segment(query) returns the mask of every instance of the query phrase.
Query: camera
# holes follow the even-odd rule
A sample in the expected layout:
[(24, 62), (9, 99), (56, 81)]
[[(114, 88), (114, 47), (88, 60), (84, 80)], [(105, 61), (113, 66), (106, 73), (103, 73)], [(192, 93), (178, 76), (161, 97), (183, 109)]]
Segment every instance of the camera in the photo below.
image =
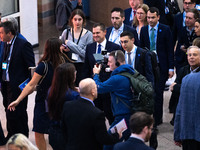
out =
[(108, 59), (109, 54), (106, 49), (105, 50), (101, 50), (101, 54), (93, 54), (93, 55), (95, 59), (97, 67), (100, 63), (102, 65), (102, 69), (105, 69), (107, 67)]

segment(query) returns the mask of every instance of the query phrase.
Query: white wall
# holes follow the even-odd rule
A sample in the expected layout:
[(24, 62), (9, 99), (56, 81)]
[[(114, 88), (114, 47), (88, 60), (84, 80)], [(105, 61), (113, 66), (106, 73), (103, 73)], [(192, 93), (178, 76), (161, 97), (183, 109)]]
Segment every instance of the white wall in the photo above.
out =
[[(38, 17), (37, 4), (37, 0), (19, 0), (19, 12), (17, 13), (12, 14), (4, 17), (2, 18), (13, 17), (20, 17), (20, 33), (33, 45), (38, 44)], [(2, 1), (7, 1), (5, 0), (4, 0)], [(9, 7), (8, 5), (7, 7)]]

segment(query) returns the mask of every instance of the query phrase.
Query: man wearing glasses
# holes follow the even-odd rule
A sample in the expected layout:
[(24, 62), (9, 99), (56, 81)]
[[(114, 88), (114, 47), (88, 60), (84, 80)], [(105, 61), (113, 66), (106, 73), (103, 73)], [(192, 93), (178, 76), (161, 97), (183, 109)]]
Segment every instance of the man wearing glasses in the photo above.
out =
[(151, 57), (149, 57), (147, 52), (145, 52), (145, 50), (139, 47), (134, 44), (134, 36), (131, 32), (125, 31), (121, 33), (120, 38), (120, 42), (122, 47), (125, 51), (125, 58), (126, 64), (129, 64), (140, 73), (147, 78), (147, 80), (153, 84), (154, 82), (154, 78), (151, 63)]

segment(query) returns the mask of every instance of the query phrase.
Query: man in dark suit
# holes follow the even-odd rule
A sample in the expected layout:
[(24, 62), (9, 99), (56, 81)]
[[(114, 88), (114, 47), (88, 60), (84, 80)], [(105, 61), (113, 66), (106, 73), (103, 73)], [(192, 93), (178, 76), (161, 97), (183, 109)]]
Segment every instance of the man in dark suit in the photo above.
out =
[(194, 29), (196, 20), (199, 16), (199, 11), (197, 9), (193, 8), (194, 9), (189, 9), (186, 13), (185, 25), (182, 29), (180, 35), (179, 33), (178, 42), (180, 47), (179, 48), (177, 47), (175, 54), (176, 65), (176, 69), (177, 73), (179, 72), (180, 68), (188, 64), (187, 61), (187, 57), (186, 52), (188, 47), (191, 46), (193, 41), (197, 36), (195, 33)]
[(128, 31), (133, 33), (135, 38), (135, 45), (139, 46), (139, 42), (137, 33), (135, 29), (123, 23), (123, 22), (125, 18), (124, 10), (120, 8), (113, 8), (111, 12), (111, 21), (113, 26), (107, 28), (106, 39), (119, 45), (120, 45), (119, 40), (120, 42), (120, 34), (124, 31)]
[(167, 79), (172, 77), (174, 73), (174, 53), (172, 45), (172, 35), (169, 27), (160, 23), (159, 22), (159, 11), (156, 7), (151, 7), (147, 13), (147, 20), (149, 24), (149, 25), (145, 26), (141, 29), (140, 38), (141, 46), (142, 48), (146, 47), (157, 54), (157, 60), (159, 65), (160, 71), (160, 79), (158, 83), (155, 87), (156, 92), (155, 105), (154, 115), (155, 119), (155, 125), (158, 125), (162, 123), (163, 109), (163, 93), (165, 85), (165, 83)]
[(105, 123), (105, 119), (104, 114), (102, 111), (95, 107), (93, 102), (97, 97), (97, 87), (93, 79), (88, 78), (83, 80), (79, 83), (79, 87), (80, 93), (81, 98), (77, 100), (65, 103), (63, 108), (62, 123), (63, 131), (65, 135), (66, 139), (66, 146), (68, 150), (81, 150), (79, 149), (88, 150), (102, 150), (103, 148), (103, 144), (113, 144), (119, 141), (119, 137), (123, 136), (122, 135), (121, 131), (117, 131), (120, 133), (108, 134)]
[[(120, 42), (122, 46), (122, 47), (125, 51), (125, 58), (126, 64), (128, 64), (132, 65), (134, 69), (135, 69), (140, 73), (147, 78), (147, 80), (153, 84), (154, 84), (154, 77), (152, 68), (151, 64), (151, 60), (147, 55), (149, 54), (146, 52), (147, 51), (143, 49), (134, 45), (134, 37), (132, 33), (127, 31), (124, 31), (120, 36)], [(145, 58), (142, 58), (143, 57)], [(142, 62), (143, 61), (145, 62)]]
[[(175, 47), (177, 39), (180, 39), (183, 27), (185, 26), (186, 12), (190, 9), (195, 8), (196, 2), (195, 4), (196, 0), (183, 0), (183, 11), (184, 9), (183, 13), (178, 13), (180, 14), (175, 15), (174, 19), (173, 32), (172, 31), (173, 35), (173, 47)], [(179, 59), (176, 58), (175, 61), (176, 73), (178, 73), (178, 72), (181, 67), (181, 65), (179, 65)], [(179, 52), (179, 50), (181, 45), (178, 41), (176, 48), (175, 57), (180, 55)]]
[(128, 8), (124, 10), (125, 14), (125, 17), (124, 24), (131, 26), (132, 26), (133, 20), (136, 14), (136, 11), (139, 5), (143, 3), (143, 0), (129, 0), (129, 2), (130, 8)]
[[(106, 29), (104, 24), (100, 23), (96, 23), (98, 24), (94, 24), (93, 29), (93, 37), (95, 42), (92, 43), (87, 45), (86, 50), (85, 59), (84, 70), (85, 78), (89, 78), (88, 77), (92, 78), (93, 74), (93, 69), (94, 65), (98, 62), (96, 62), (94, 57), (93, 54), (96, 54), (104, 52), (109, 53), (114, 50), (120, 50), (121, 48), (120, 46), (112, 42), (108, 41), (105, 37), (106, 33)], [(110, 94), (108, 93), (106, 94), (98, 94), (98, 98), (94, 101), (96, 106), (102, 110), (103, 110), (107, 119), (108, 119), (110, 124), (112, 123), (114, 119), (112, 114), (111, 107)], [(107, 80), (110, 76), (110, 72), (106, 72), (105, 70), (107, 66), (107, 62), (103, 62), (103, 68), (100, 73), (100, 79), (103, 81)], [(99, 49), (99, 53), (98, 51)]]
[(128, 140), (124, 142), (118, 143), (114, 146), (114, 150), (152, 150), (154, 149), (149, 147), (143, 142), (147, 142), (150, 138), (153, 126), (153, 118), (149, 115), (143, 112), (137, 112), (132, 115), (129, 122), (131, 131), (131, 135), (129, 139)]
[(7, 110), (8, 105), (13, 101), (20, 95), (21, 91), (19, 87), (18, 86), (29, 77), (30, 77), (30, 73), (28, 69), (30, 67), (31, 67), (35, 66), (35, 62), (33, 50), (31, 44), (27, 41), (23, 39), (18, 37), (16, 33), (17, 33), (12, 23), (8, 21), (7, 21), (0, 24), (0, 37), (3, 42), (5, 42), (5, 47), (3, 53), (3, 58), (1, 63), (2, 65), (1, 70), (0, 68), (1, 74), (1, 90), (3, 97), (3, 104), (5, 108), (6, 114), (7, 124), (7, 128), (8, 132), (7, 139), (16, 133), (22, 133), (27, 136), (28, 136), (28, 118), (26, 110), (27, 106), (27, 96), (19, 105), (15, 112)]

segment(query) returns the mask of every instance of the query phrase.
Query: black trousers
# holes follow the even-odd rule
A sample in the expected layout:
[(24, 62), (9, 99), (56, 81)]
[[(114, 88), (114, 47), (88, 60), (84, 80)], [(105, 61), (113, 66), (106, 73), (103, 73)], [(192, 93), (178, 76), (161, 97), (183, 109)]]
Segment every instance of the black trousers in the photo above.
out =
[(182, 149), (185, 150), (199, 150), (200, 148), (200, 142), (199, 142), (195, 140), (183, 140), (182, 145)]
[(1, 90), (3, 97), (3, 104), (5, 109), (7, 122), (7, 128), (8, 134), (6, 138), (7, 139), (11, 137), (13, 135), (17, 133), (21, 133), (28, 137), (28, 131), (29, 133), (28, 124), (28, 117), (26, 109), (27, 109), (27, 97), (20, 102), (18, 106), (17, 106), (15, 111), (11, 111), (7, 109), (8, 105), (15, 100), (19, 95), (20, 94), (20, 90), (16, 90), (15, 93), (12, 86), (11, 88), (10, 82), (8, 82), (2, 81), (1, 86)]
[(155, 123), (156, 126), (160, 124), (162, 122), (163, 112), (163, 96), (166, 80), (167, 82), (168, 77), (168, 73), (164, 73), (160, 72), (160, 77), (159, 81), (155, 87), (155, 94), (156, 92), (154, 107), (154, 115), (153, 113), (154, 117)]
[(74, 63), (77, 73), (76, 74), (76, 79), (75, 84), (78, 88), (79, 85), (79, 83), (83, 78), (83, 73), (84, 63)]

